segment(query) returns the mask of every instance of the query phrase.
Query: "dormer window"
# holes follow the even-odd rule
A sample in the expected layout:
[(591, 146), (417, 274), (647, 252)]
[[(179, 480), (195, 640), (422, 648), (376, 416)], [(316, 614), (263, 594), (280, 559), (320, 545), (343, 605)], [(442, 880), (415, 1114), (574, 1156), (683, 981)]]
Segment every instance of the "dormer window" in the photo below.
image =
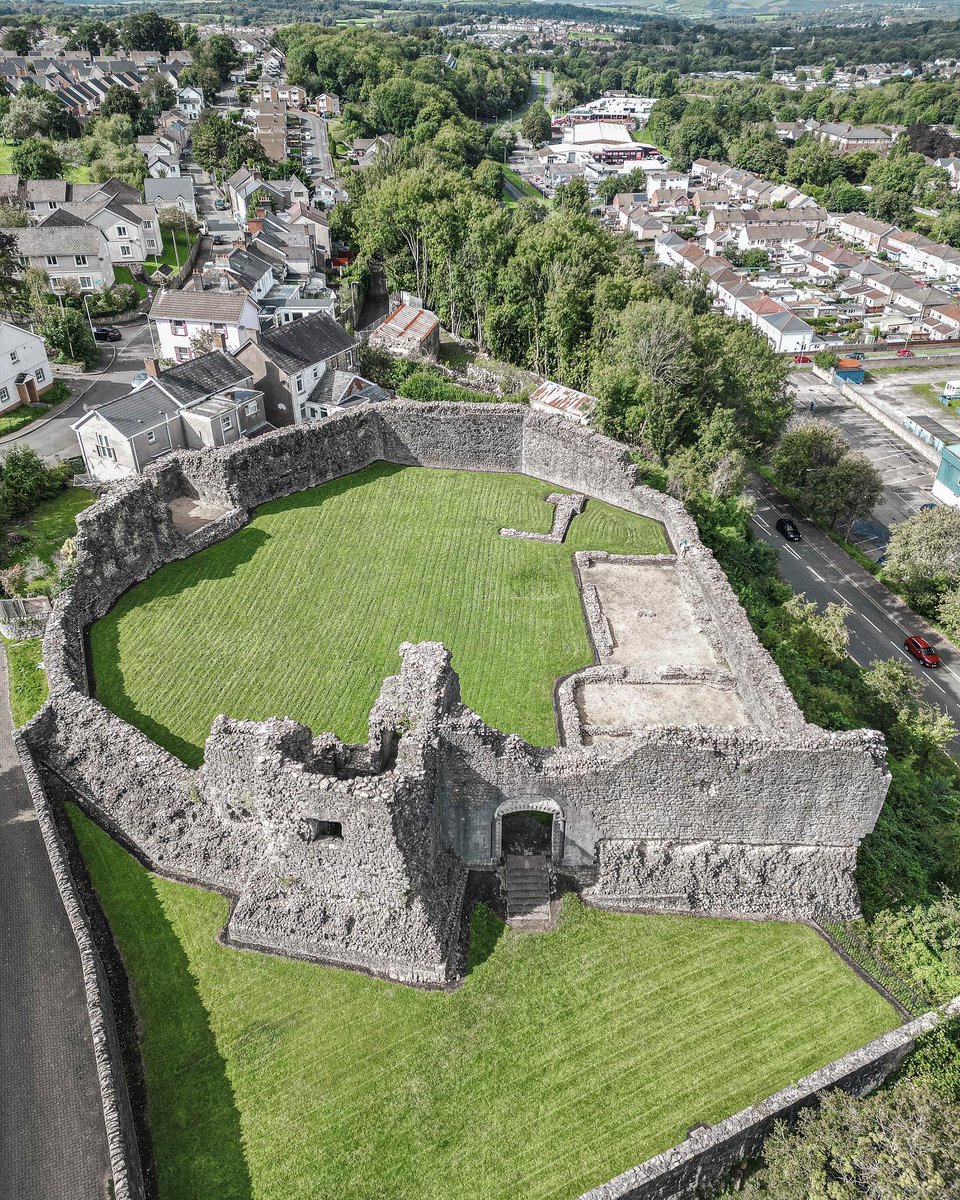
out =
[(75, 255), (75, 266), (87, 266), (87, 255)]

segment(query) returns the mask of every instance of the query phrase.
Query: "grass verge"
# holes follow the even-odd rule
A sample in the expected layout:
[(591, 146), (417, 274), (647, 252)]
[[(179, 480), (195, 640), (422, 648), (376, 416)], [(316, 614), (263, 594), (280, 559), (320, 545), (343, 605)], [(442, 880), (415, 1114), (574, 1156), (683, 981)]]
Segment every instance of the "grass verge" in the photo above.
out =
[(51, 411), (54, 405), (37, 403), (29, 406), (24, 405), (0, 416), (0, 437), (14, 433)]
[(455, 994), (419, 991), (344, 971), (226, 948), (214, 939), (229, 912), (226, 898), (152, 876), (91, 822), (70, 808), (79, 844), (130, 974), (141, 1028), (160, 1200), (207, 1200), (214, 1196), (249, 1200), (422, 1198), (566, 1200), (678, 1141), (695, 1121), (715, 1122), (899, 1023), (893, 1010), (804, 925), (604, 914), (567, 897), (557, 931), (544, 935), (516, 935), (482, 907), (474, 913), (469, 974)]
[(385, 677), (398, 671), (398, 647), (403, 641), (440, 640), (451, 650), (466, 702), (491, 723), (542, 745), (557, 742), (551, 690), (556, 679), (593, 661), (570, 560), (576, 549), (655, 554), (666, 548), (659, 524), (591, 499), (561, 545), (500, 537), (500, 527), (546, 532), (554, 511), (544, 500), (553, 487), (528, 477), (381, 465), (261, 507), (246, 528), (206, 551), (163, 568), (125, 596), (92, 630), (91, 643), (98, 699), (188, 763), (199, 764), (212, 721), (219, 712), (252, 720), (285, 713), (319, 731), (332, 730), (346, 740), (365, 740), (368, 715)]

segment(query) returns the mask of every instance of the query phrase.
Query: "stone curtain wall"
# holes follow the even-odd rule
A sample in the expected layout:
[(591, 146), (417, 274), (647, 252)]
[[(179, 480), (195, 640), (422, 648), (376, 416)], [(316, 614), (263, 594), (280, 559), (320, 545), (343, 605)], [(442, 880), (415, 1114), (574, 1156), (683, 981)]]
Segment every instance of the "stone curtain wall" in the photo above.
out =
[(692, 1200), (700, 1196), (714, 1194), (739, 1165), (760, 1155), (764, 1141), (778, 1121), (794, 1122), (801, 1110), (817, 1103), (820, 1092), (837, 1087), (862, 1097), (875, 1089), (896, 1070), (913, 1048), (915, 1039), (941, 1022), (960, 1015), (960, 996), (935, 1013), (929, 1013), (856, 1050), (751, 1107), (711, 1127), (692, 1134), (687, 1140), (581, 1196), (579, 1200)]
[(51, 807), (28, 747), (20, 733), (14, 733), (14, 739), (19, 759), (30, 791), (61, 899), (78, 945), (105, 1123), (112, 1181), (112, 1196), (117, 1200), (146, 1200), (135, 1122), (123, 1067), (121, 1047), (106, 975)]
[[(53, 780), (76, 795), (91, 814), (161, 872), (220, 888), (239, 898), (227, 933), (237, 941), (359, 966), (413, 982), (442, 982), (449, 968), (450, 937), (462, 892), (463, 864), (490, 864), (496, 806), (526, 796), (554, 799), (566, 812), (565, 866), (595, 869), (594, 902), (610, 905), (806, 916), (814, 898), (839, 916), (856, 911), (852, 866), (857, 845), (876, 820), (887, 786), (881, 738), (868, 732), (830, 734), (805, 724), (772, 660), (760, 645), (724, 576), (681, 504), (642, 485), (624, 447), (562, 419), (517, 406), (397, 402), (354, 410), (211, 451), (177, 451), (79, 516), (76, 582), (56, 600), (43, 643), (52, 699), (29, 732), (31, 748)], [(240, 528), (257, 505), (381, 462), (488, 471), (523, 472), (662, 521), (678, 554), (669, 556), (685, 598), (733, 676), (754, 724), (744, 729), (647, 727), (631, 737), (588, 747), (537, 748), (491, 729), (461, 705), (448, 654), (439, 647), (408, 647), (399, 677), (385, 682), (366, 747), (349, 747), (286, 722), (217, 722), (207, 746), (206, 765), (198, 775), (89, 698), (82, 631), (126, 590), (168, 561), (189, 555)], [(224, 515), (187, 535), (173, 523), (172, 500), (198, 498)], [(306, 820), (341, 822), (341, 842), (307, 840)]]

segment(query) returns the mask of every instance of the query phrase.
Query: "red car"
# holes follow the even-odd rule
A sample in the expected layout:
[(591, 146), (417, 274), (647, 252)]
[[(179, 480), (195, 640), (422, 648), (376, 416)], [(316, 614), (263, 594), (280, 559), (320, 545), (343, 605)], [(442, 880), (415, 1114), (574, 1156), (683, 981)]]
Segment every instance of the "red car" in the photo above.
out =
[(910, 358), (914, 357), (913, 352), (906, 348), (902, 348), (897, 351), (897, 358)]
[(941, 658), (924, 638), (912, 635), (907, 637), (904, 642), (905, 649), (925, 667), (936, 667), (941, 665)]
[(793, 356), (793, 362), (797, 364), (808, 364), (812, 361), (810, 357), (802, 354), (798, 354)]

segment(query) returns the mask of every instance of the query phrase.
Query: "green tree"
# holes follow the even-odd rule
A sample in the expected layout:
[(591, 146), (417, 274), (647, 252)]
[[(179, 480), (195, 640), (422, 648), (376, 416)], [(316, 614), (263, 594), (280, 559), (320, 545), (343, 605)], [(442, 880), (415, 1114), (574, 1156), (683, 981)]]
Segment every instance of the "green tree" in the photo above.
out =
[(473, 180), (480, 192), (492, 200), (499, 200), (503, 190), (503, 172), (501, 164), (491, 159), (483, 159), (473, 171)]
[(521, 123), (521, 132), (523, 137), (536, 147), (551, 140), (552, 133), (552, 127), (550, 115), (542, 102), (538, 100), (532, 104), (523, 117)]
[(117, 27), (117, 38), (125, 50), (156, 51), (165, 55), (172, 50), (183, 48), (183, 41), (180, 27), (176, 20), (165, 18), (152, 11), (132, 14), (121, 21)]
[(772, 127), (763, 127), (746, 133), (730, 146), (730, 157), (733, 165), (766, 178), (776, 179), (783, 173), (787, 159), (787, 150)]
[(44, 339), (48, 350), (61, 362), (79, 362), (89, 369), (99, 362), (99, 352), (85, 315), (72, 308), (66, 307), (62, 309), (50, 307), (37, 323), (37, 330)]
[(799, 491), (801, 503), (814, 515), (832, 527), (847, 530), (854, 520), (869, 516), (882, 494), (882, 478), (865, 456), (852, 451), (840, 431), (827, 420), (806, 418), (795, 422), (782, 437), (773, 456), (772, 467), (779, 481)]
[(831, 212), (845, 213), (863, 211), (869, 203), (869, 194), (842, 178), (836, 178), (825, 189), (823, 195), (823, 205)]
[(813, 137), (807, 137), (800, 140), (788, 154), (784, 173), (787, 180), (798, 187), (825, 187), (843, 174), (843, 163), (841, 157), (833, 152), (828, 145), (821, 143)]
[(139, 118), (142, 110), (142, 103), (139, 95), (131, 89), (121, 84), (113, 84), (108, 90), (101, 105), (100, 114), (101, 118), (109, 118), (117, 114), (128, 116), (134, 125)]
[(885, 572), (904, 588), (912, 603), (931, 614), (943, 596), (960, 586), (960, 509), (942, 504), (931, 510), (923, 511), (893, 527), (887, 553)]
[(48, 107), (40, 98), (28, 95), (14, 97), (11, 101), (7, 112), (0, 123), (0, 130), (5, 138), (18, 142), (50, 131), (50, 116)]
[(818, 1108), (801, 1112), (795, 1133), (779, 1124), (764, 1146), (765, 1168), (735, 1194), (742, 1200), (808, 1200), (831, 1197), (870, 1200), (944, 1200), (955, 1193), (955, 1183), (960, 1174), (960, 1106), (948, 1103), (933, 1089), (908, 1081), (895, 1088), (881, 1089), (863, 1100), (838, 1089), (823, 1094)]
[(176, 101), (176, 91), (168, 79), (155, 71), (147, 74), (141, 86), (139, 95), (143, 107), (153, 114), (157, 115), (173, 107)]
[(26, 179), (55, 179), (63, 177), (64, 164), (54, 145), (48, 139), (38, 138), (31, 138), (24, 141), (11, 152), (11, 167), (15, 173)]
[(34, 39), (29, 29), (22, 26), (12, 26), (6, 31), (0, 44), (4, 50), (11, 51), (17, 55), (26, 56), (32, 53)]

